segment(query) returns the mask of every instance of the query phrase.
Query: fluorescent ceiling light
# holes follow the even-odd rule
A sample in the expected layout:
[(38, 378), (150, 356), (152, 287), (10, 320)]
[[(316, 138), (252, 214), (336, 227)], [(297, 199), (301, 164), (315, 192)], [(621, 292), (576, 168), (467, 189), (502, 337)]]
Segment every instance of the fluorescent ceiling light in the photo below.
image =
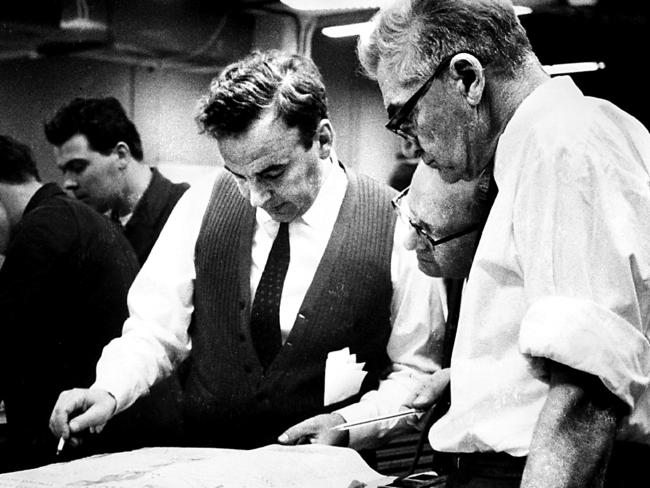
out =
[(544, 69), (550, 76), (574, 73), (596, 71), (605, 68), (605, 62), (577, 62), (575, 63), (568, 63), (542, 66)]
[[(379, 8), (393, 0), (281, 0), (282, 3), (296, 10), (305, 11), (334, 11), (355, 10), (372, 9)], [(516, 15), (524, 15), (532, 13), (532, 8), (525, 6), (514, 6)]]
[[(322, 33), (327, 37), (336, 38), (360, 35), (361, 34), (371, 29), (371, 22), (363, 22), (361, 23), (357, 23), (326, 27), (322, 29)], [(282, 0), (282, 2), (290, 6), (294, 3), (307, 4), (315, 5), (319, 4), (319, 0)], [(531, 13), (533, 10), (528, 7), (523, 7), (515, 6), (515, 13), (518, 15), (523, 15)], [(372, 2), (368, 1), (366, 4), (370, 4), (379, 5), (379, 1)], [(320, 5), (320, 10), (324, 9), (324, 5)], [(365, 3), (360, 1), (356, 4)], [(338, 2), (334, 1), (332, 2), (335, 4)], [(354, 4), (354, 2), (349, 3)]]
[(371, 9), (378, 8), (387, 3), (390, 0), (281, 0), (282, 3), (296, 10), (307, 11), (331, 11), (354, 10)]
[(514, 8), (515, 14), (519, 16), (530, 14), (533, 12), (532, 8), (525, 6), (519, 6), (515, 5)]
[(326, 27), (322, 29), (322, 33), (326, 36), (333, 38), (345, 37), (359, 35), (372, 28), (372, 22), (364, 22), (362, 23), (349, 24), (343, 25)]

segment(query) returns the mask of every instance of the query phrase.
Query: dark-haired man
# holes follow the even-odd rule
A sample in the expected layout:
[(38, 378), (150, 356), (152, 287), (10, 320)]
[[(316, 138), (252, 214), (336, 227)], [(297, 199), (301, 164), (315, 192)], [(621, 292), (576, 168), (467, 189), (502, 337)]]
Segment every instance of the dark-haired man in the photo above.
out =
[[(188, 361), (184, 410), (188, 444), (248, 448), (276, 442), (293, 443), (301, 441), (347, 444), (347, 434), (329, 429), (334, 425), (383, 413), (394, 413), (425, 373), (433, 371), (443, 318), (438, 291), (439, 282), (419, 273), (414, 257), (399, 246), (405, 229), (397, 223), (389, 202), (394, 191), (337, 163), (331, 156), (334, 132), (328, 117), (325, 90), (319, 71), (309, 58), (272, 51), (253, 54), (225, 69), (213, 82), (198, 117), (202, 129), (217, 139), (226, 170), (213, 182), (190, 189), (175, 209), (154, 251), (131, 288), (131, 313), (122, 337), (109, 345), (99, 363), (97, 381), (91, 389), (63, 392), (50, 420), (53, 432), (66, 438), (105, 422), (184, 360)], [(396, 421), (353, 430), (348, 443), (356, 448), (368, 445), (402, 425)], [(347, 365), (325, 378), (327, 356), (332, 352)], [(314, 417), (307, 426), (283, 435), (284, 430), (309, 417)], [(358, 363), (365, 363), (366, 379), (355, 387), (353, 380), (363, 374)], [(331, 382), (338, 394), (324, 396)]]
[(7, 136), (0, 136), (0, 211), (6, 218), (0, 220), (0, 235), (8, 236), (5, 261), (0, 271), (0, 311), (2, 325), (0, 347), (0, 397), (5, 403), (9, 438), (6, 452), (0, 456), (2, 469), (22, 469), (55, 461), (57, 441), (48, 430), (49, 415), (60, 390), (94, 379), (94, 367), (104, 345), (119, 334), (127, 314), (126, 299), (128, 289), (139, 268), (135, 255), (122, 233), (91, 208), (69, 197), (55, 184), (41, 182), (29, 148)]
[(64, 188), (80, 200), (120, 222), (141, 263), (145, 261), (175, 204), (190, 185), (183, 183), (172, 183), (156, 169), (143, 164), (143, 152), (139, 133), (116, 98), (76, 98), (60, 109), (44, 126), (46, 137), (54, 147), (56, 164), (64, 176)]
[[(47, 139), (53, 145), (56, 164), (64, 176), (64, 188), (81, 200), (118, 223), (134, 250), (141, 265), (145, 262), (172, 210), (189, 186), (187, 183), (173, 183), (157, 170), (143, 163), (144, 156), (140, 136), (134, 124), (128, 117), (119, 101), (112, 97), (100, 98), (76, 98), (62, 108), (43, 126)], [(120, 417), (120, 423), (114, 422), (112, 427), (120, 426), (118, 430), (109, 429), (105, 434), (115, 436), (115, 448), (121, 449), (145, 445), (174, 444), (180, 420), (178, 403), (181, 392), (177, 376), (173, 375), (160, 384), (129, 413)], [(137, 435), (122, 435), (124, 429), (134, 434), (134, 428), (138, 428)]]

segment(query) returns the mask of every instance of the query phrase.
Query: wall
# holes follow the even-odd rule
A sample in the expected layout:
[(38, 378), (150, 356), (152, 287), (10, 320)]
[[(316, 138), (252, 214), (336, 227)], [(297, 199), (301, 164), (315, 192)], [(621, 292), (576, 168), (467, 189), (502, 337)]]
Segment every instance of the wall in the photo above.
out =
[(191, 164), (205, 167), (221, 163), (213, 141), (198, 132), (193, 116), (197, 101), (209, 85), (212, 74), (193, 74), (167, 69), (152, 69), (74, 58), (56, 58), (12, 60), (0, 62), (0, 133), (8, 134), (29, 144), (34, 151), (44, 181), (60, 181), (60, 176), (53, 163), (52, 151), (43, 134), (43, 122), (52, 116), (58, 108), (76, 96), (114, 96), (120, 100), (140, 131), (146, 162), (153, 165), (171, 163)]
[[(12, 60), (0, 62), (0, 133), (6, 133), (30, 144), (34, 151), (44, 181), (60, 181), (60, 175), (53, 163), (52, 151), (43, 134), (43, 122), (52, 116), (58, 108), (76, 96), (114, 96), (120, 100), (138, 128), (142, 138), (146, 163), (170, 169), (166, 173), (173, 179), (193, 180), (202, 176), (204, 168), (222, 164), (214, 140), (199, 134), (193, 118), (197, 101), (205, 92), (214, 74), (195, 74), (169, 69), (153, 69), (72, 57), (53, 57), (49, 58)], [(396, 161), (395, 155), (399, 147), (398, 139), (383, 128), (386, 118), (377, 84), (360, 75), (355, 50), (356, 38), (332, 39), (322, 36), (319, 30), (314, 34), (312, 55), (323, 73), (328, 89), (332, 117), (337, 137), (335, 146), (337, 154), (342, 161), (364, 173), (386, 181)], [(176, 165), (192, 165), (187, 172)]]
[(322, 35), (319, 28), (314, 34), (312, 46), (312, 57), (322, 72), (328, 92), (331, 118), (336, 132), (336, 149), (339, 159), (346, 164), (381, 181), (387, 181), (397, 162), (396, 155), (400, 147), (400, 142), (398, 137), (390, 133), (384, 128), (387, 118), (377, 83), (362, 76), (356, 54), (356, 37), (333, 39)]

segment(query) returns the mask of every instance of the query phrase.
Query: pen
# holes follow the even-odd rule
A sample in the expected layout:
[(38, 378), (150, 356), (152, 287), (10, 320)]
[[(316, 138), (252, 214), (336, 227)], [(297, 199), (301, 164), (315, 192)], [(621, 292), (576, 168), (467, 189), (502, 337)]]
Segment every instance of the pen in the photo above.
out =
[(61, 453), (64, 447), (65, 443), (65, 439), (62, 437), (60, 437), (57, 447), (56, 455), (59, 456)]
[(406, 411), (388, 415), (366, 419), (359, 421), (340, 424), (331, 428), (331, 430), (348, 430), (351, 428), (378, 422), (386, 420), (404, 417), (419, 414), (424, 413), (424, 411), (415, 409), (411, 409)]

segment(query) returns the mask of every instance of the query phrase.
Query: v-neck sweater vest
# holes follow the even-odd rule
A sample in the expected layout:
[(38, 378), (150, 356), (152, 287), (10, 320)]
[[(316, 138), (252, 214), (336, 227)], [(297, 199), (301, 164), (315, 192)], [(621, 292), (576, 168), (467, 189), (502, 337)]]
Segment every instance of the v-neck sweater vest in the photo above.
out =
[[(390, 332), (390, 307), (392, 292), (390, 265), (394, 235), (395, 217), (390, 204), (392, 190), (367, 177), (347, 171), (348, 187), (329, 242), (287, 340), (267, 370), (263, 371), (251, 341), (250, 326), (250, 277), (252, 241), (255, 225), (255, 211), (240, 194), (233, 178), (226, 174), (216, 182), (200, 231), (195, 250), (196, 277), (194, 295), (194, 312), (191, 326), (192, 352), (186, 371), (184, 411), (189, 444), (249, 448), (275, 442), (278, 435), (289, 426), (308, 417), (357, 401), (361, 394), (374, 388), (390, 363), (386, 353), (386, 347)], [(360, 393), (337, 405), (323, 406), (325, 363), (328, 352), (349, 347), (368, 372)]]

